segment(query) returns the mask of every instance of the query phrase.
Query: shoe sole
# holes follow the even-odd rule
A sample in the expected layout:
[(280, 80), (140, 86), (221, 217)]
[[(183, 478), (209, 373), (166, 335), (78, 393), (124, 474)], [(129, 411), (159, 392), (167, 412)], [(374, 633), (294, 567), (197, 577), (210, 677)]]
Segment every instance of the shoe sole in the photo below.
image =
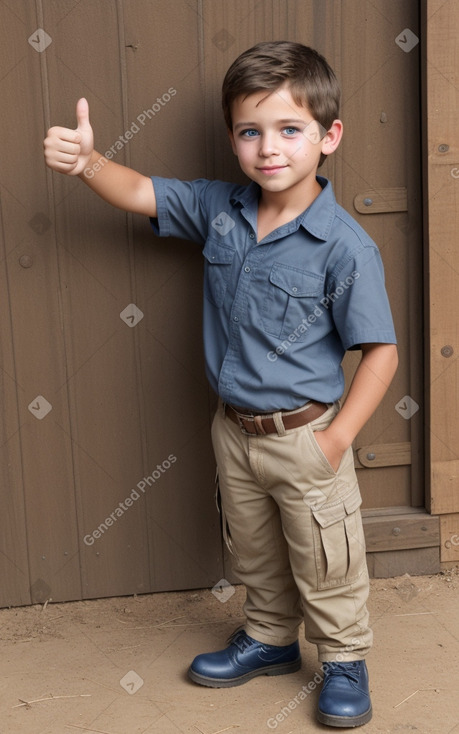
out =
[(215, 688), (223, 688), (241, 685), (258, 676), (264, 675), (271, 676), (284, 675), (298, 671), (301, 667), (301, 658), (293, 662), (281, 664), (258, 669), (238, 677), (229, 679), (222, 679), (205, 676), (197, 673), (190, 668), (188, 671), (189, 678), (194, 682), (200, 685)]
[(367, 712), (355, 717), (338, 716), (326, 714), (319, 710), (317, 714), (317, 718), (319, 722), (325, 725), (343, 728), (352, 728), (364, 725), (370, 721), (372, 717), (372, 709), (371, 705)]

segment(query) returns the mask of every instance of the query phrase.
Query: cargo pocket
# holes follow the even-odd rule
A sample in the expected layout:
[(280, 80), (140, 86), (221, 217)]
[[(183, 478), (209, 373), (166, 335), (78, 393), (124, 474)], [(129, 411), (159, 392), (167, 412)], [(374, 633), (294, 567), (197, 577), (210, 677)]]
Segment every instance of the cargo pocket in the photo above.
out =
[(324, 294), (324, 276), (281, 263), (275, 262), (272, 267), (267, 286), (268, 290), (263, 302), (262, 318), (264, 330), (269, 334), (279, 338), (288, 338), (290, 334), (295, 334), (295, 341), (303, 341), (308, 330), (308, 323), (304, 325), (303, 320), (311, 316), (317, 318), (322, 312), (318, 305)]
[(359, 507), (362, 501), (358, 485), (354, 485), (347, 493), (333, 499), (318, 506), (311, 506), (315, 558), (317, 574), (317, 586), (318, 590), (342, 586), (352, 583), (358, 578), (365, 566), (365, 543)]
[(204, 287), (204, 293), (208, 300), (220, 308), (223, 304), (231, 274), (232, 265), (235, 253), (234, 249), (216, 242), (212, 240), (208, 240), (203, 250), (203, 254), (205, 258)]

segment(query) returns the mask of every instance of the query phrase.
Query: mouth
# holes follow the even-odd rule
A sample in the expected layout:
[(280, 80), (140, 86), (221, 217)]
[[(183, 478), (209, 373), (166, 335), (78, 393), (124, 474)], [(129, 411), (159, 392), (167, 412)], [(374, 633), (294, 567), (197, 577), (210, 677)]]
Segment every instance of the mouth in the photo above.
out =
[(285, 165), (279, 165), (275, 166), (267, 166), (259, 167), (256, 169), (265, 175), (270, 176), (271, 176), (283, 170), (288, 166)]

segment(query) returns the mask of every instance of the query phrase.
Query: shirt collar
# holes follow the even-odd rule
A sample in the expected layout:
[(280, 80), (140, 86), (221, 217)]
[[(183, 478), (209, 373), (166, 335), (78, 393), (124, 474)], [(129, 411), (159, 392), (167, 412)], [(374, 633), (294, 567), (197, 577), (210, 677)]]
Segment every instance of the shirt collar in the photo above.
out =
[[(317, 180), (322, 187), (322, 191), (308, 208), (296, 218), (292, 232), (301, 226), (315, 237), (323, 241), (327, 240), (332, 226), (336, 211), (336, 202), (331, 183), (325, 178), (317, 175)], [(256, 229), (256, 213), (260, 190), (259, 185), (252, 181), (249, 185), (240, 189), (234, 193), (230, 200), (231, 204), (240, 204), (245, 213), (246, 220)]]

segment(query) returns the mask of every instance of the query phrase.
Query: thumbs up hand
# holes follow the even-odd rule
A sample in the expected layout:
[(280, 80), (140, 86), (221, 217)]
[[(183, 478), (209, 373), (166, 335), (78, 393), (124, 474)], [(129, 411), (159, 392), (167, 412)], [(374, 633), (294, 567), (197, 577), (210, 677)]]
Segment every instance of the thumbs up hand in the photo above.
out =
[(88, 165), (94, 149), (94, 140), (93, 131), (89, 121), (89, 107), (86, 99), (82, 98), (77, 103), (76, 108), (77, 128), (73, 129), (61, 127), (53, 127), (49, 129), (44, 144), (44, 154), (46, 165), (53, 170), (75, 176), (81, 173)]

